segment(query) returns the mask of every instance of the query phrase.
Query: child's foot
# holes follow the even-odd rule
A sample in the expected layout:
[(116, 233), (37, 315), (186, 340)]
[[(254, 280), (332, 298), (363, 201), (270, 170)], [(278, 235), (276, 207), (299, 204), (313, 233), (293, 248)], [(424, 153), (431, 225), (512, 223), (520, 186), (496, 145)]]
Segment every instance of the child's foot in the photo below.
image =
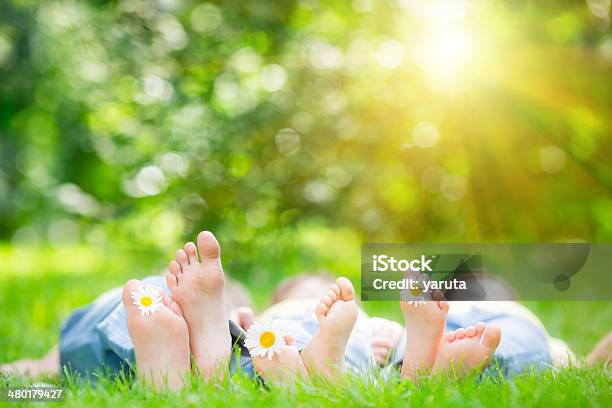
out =
[(180, 306), (188, 326), (191, 351), (198, 367), (207, 380), (213, 376), (223, 374), (223, 366), (228, 361), (231, 351), (231, 337), (229, 331), (229, 324), (225, 306), (224, 293), (225, 278), (220, 259), (220, 247), (212, 233), (206, 231), (199, 234), (197, 240), (197, 247), (191, 242), (187, 243), (184, 248), (177, 251), (175, 260), (171, 261), (169, 265), (170, 273), (166, 274), (167, 283), (173, 297)]
[(397, 347), (404, 329), (399, 323), (387, 319), (376, 317), (369, 318), (370, 329), (372, 334), (372, 342), (371, 344), (375, 359), (378, 365), (383, 366), (387, 365), (391, 356), (391, 354)]
[(250, 327), (254, 324), (255, 318), (255, 313), (250, 307), (245, 306), (239, 307), (234, 309), (229, 312), (229, 318), (240, 327), (245, 331), (248, 331)]
[[(132, 292), (142, 286), (142, 282), (135, 280), (129, 280), (123, 288), (123, 301), (126, 312), (128, 331), (134, 345), (138, 378), (146, 384), (159, 389), (167, 387), (171, 389), (180, 389), (190, 371), (190, 361), (189, 338), (187, 325), (182, 315), (179, 305), (167, 296), (163, 298), (163, 303), (157, 311), (145, 316), (141, 314), (138, 306), (133, 303)], [(159, 289), (161, 297), (164, 291)]]
[(294, 344), (294, 340), (288, 336), (285, 339), (287, 344), (280, 349), (281, 353), (275, 353), (271, 360), (267, 357), (256, 356), (252, 358), (253, 364), (257, 372), (264, 380), (268, 384), (272, 384), (289, 385), (294, 383), (296, 379), (300, 378), (304, 379), (308, 377), (307, 371), (301, 356)]
[(400, 306), (404, 315), (407, 333), (407, 337), (401, 373), (401, 376), (407, 378), (414, 380), (421, 374), (427, 374), (433, 365), (443, 336), (446, 319), (449, 308), (448, 304), (442, 297), (441, 293), (437, 291), (433, 294), (434, 300), (426, 301), (424, 305), (417, 307), (405, 301), (400, 301)]
[(309, 344), (302, 350), (301, 355), (309, 375), (315, 374), (330, 378), (339, 370), (344, 368), (345, 349), (358, 315), (358, 310), (355, 300), (354, 288), (348, 279), (341, 277), (331, 286), (326, 295), (321, 298), (315, 310), (315, 314), (320, 324), (319, 330), (314, 335)]
[(495, 326), (487, 326), (481, 322), (474, 326), (470, 326), (465, 329), (461, 328), (447, 333), (442, 343), (433, 368), (435, 372), (446, 372), (451, 368), (457, 376), (462, 376), (472, 371), (485, 368), (491, 361), (494, 353), (500, 342), (501, 338), (501, 330)]

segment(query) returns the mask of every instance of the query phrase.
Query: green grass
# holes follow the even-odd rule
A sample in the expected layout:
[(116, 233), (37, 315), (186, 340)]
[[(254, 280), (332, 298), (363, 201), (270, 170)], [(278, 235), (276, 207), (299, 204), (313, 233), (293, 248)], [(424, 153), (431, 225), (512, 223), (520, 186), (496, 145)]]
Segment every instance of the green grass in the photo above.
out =
[[(170, 406), (188, 407), (231, 406), (267, 407), (304, 406), (314, 407), (351, 406), (376, 407), (380, 406), (417, 407), (442, 406), (545, 406), (549, 407), (564, 406), (609, 406), (612, 397), (610, 376), (602, 369), (579, 369), (571, 368), (556, 372), (547, 372), (539, 375), (528, 374), (509, 380), (487, 378), (479, 382), (473, 377), (458, 379), (446, 377), (437, 377), (425, 379), (416, 384), (400, 380), (396, 377), (384, 379), (377, 375), (367, 380), (348, 374), (332, 384), (315, 380), (312, 384), (299, 382), (292, 387), (274, 387), (266, 388), (240, 374), (215, 385), (207, 384), (193, 380), (191, 384), (179, 392), (157, 392), (135, 385), (130, 386), (124, 382), (105, 379), (96, 387), (66, 384), (67, 399), (62, 405), (69, 407), (93, 406), (102, 407), (130, 406), (148, 408)], [(26, 385), (22, 382), (12, 381), (11, 385)]]
[[(480, 383), (471, 378), (458, 381), (445, 378), (431, 378), (416, 385), (391, 379), (370, 382), (348, 376), (333, 386), (321, 384), (299, 384), (292, 388), (265, 390), (246, 378), (237, 377), (215, 386), (201, 384), (196, 381), (184, 391), (174, 394), (158, 394), (122, 383), (105, 380), (97, 388), (68, 385), (69, 396), (65, 406), (95, 405), (100, 406), (244, 406), (343, 406), (347, 405), (372, 406), (439, 406), (443, 404), (483, 406), (611, 406), (612, 400), (610, 375), (602, 368), (577, 369), (571, 368), (538, 376), (531, 374), (510, 380), (486, 379)], [(40, 357), (57, 341), (61, 322), (74, 308), (88, 303), (105, 290), (121, 284), (131, 277), (141, 277), (161, 269), (163, 263), (149, 260), (158, 258), (140, 254), (104, 253), (88, 248), (40, 249), (34, 253), (0, 247), (0, 363), (26, 357)], [(551, 335), (563, 338), (578, 355), (583, 355), (591, 349), (596, 341), (612, 328), (612, 316), (608, 302), (528, 302), (528, 306), (541, 318)], [(399, 319), (397, 307), (393, 303), (375, 302), (363, 304), (370, 313)], [(271, 284), (258, 290), (255, 297), (261, 306), (272, 288)], [(20, 384), (21, 380), (11, 379), (10, 384)]]

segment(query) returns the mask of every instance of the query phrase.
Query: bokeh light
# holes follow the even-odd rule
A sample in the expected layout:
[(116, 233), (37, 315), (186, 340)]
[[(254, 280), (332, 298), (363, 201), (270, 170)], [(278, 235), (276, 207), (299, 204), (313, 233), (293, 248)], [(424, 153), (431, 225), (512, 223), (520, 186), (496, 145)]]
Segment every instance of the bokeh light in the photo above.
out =
[[(7, 242), (72, 245), (94, 242), (100, 245), (142, 246), (162, 253), (203, 227), (218, 230), (230, 252), (238, 246), (249, 256), (272, 259), (279, 254), (314, 263), (312, 249), (322, 236), (345, 236), (345, 242), (489, 240), (552, 241), (576, 238), (607, 241), (612, 237), (611, 94), (612, 41), (609, 31), (610, 2), (606, 0), (560, 3), (551, 0), (526, 4), (496, 0), (473, 0), (310, 2), (259, 2), (255, 5), (181, 1), (97, 3), (47, 0), (39, 2), (8, 1), (0, 17), (0, 66), (2, 94), (0, 130), (0, 234)], [(240, 274), (250, 267), (239, 259), (234, 266)]]

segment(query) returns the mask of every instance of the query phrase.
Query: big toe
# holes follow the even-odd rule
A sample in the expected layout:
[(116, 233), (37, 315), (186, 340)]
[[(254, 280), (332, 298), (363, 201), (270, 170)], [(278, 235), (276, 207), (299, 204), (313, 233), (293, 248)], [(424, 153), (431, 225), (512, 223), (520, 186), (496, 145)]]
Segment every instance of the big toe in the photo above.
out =
[(487, 326), (482, 336), (480, 341), (483, 345), (492, 349), (496, 349), (501, 341), (501, 329), (496, 326)]
[(208, 231), (203, 231), (198, 234), (197, 241), (197, 245), (202, 261), (220, 259), (220, 247), (218, 241), (212, 233)]
[(125, 308), (128, 313), (137, 310), (137, 306), (133, 302), (132, 293), (138, 288), (142, 286), (141, 280), (131, 279), (123, 286), (122, 298), (123, 302)]
[(337, 284), (340, 290), (340, 298), (345, 301), (353, 300), (355, 297), (355, 291), (351, 281), (344, 277), (341, 277), (336, 280), (336, 284)]

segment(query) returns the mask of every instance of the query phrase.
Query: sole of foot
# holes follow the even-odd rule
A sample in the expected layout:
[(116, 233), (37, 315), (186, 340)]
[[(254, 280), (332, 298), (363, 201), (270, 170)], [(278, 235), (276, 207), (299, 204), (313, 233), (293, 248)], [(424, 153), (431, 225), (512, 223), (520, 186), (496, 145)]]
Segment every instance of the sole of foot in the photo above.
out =
[(437, 291), (433, 293), (433, 300), (427, 301), (422, 305), (417, 306), (406, 301), (400, 301), (400, 307), (404, 316), (407, 333), (407, 337), (401, 373), (402, 377), (415, 380), (421, 375), (427, 375), (432, 368), (442, 340), (449, 307), (448, 303), (444, 300), (441, 293)]
[(286, 344), (280, 349), (280, 353), (276, 353), (271, 359), (264, 357), (256, 356), (252, 358), (254, 368), (267, 384), (276, 385), (293, 385), (297, 379), (304, 379), (308, 378), (308, 374), (300, 353), (294, 345), (294, 339), (285, 336)]
[(319, 329), (314, 335), (310, 342), (300, 353), (309, 376), (319, 376), (329, 379), (333, 378), (336, 373), (343, 370), (346, 346), (355, 324), (358, 316), (358, 308), (355, 301), (355, 292), (352, 284), (347, 278), (341, 277), (332, 284), (325, 295), (321, 297), (315, 309), (315, 313), (320, 325)]
[(456, 376), (460, 377), (473, 372), (477, 372), (487, 367), (491, 361), (496, 350), (501, 340), (501, 330), (495, 326), (487, 326), (481, 322), (466, 328), (461, 328), (447, 333), (441, 345), (433, 370), (437, 373), (447, 373), (451, 372)]
[(158, 310), (148, 315), (142, 315), (137, 305), (133, 304), (132, 292), (143, 286), (142, 282), (135, 280), (129, 280), (123, 288), (123, 302), (126, 310), (128, 331), (134, 345), (138, 377), (144, 384), (159, 389), (170, 389), (174, 390), (182, 388), (191, 370), (190, 365), (189, 335), (187, 325), (178, 304), (169, 297), (164, 295), (162, 289), (156, 289), (163, 298), (163, 302)]
[(194, 243), (190, 242), (176, 252), (175, 260), (170, 262), (166, 280), (173, 297), (181, 308), (189, 329), (190, 345), (193, 356), (199, 370), (206, 380), (222, 377), (231, 353), (231, 337), (229, 332), (228, 315), (226, 310), (224, 293), (225, 279), (220, 257), (220, 247), (212, 232), (204, 231), (197, 236), (197, 248)]

